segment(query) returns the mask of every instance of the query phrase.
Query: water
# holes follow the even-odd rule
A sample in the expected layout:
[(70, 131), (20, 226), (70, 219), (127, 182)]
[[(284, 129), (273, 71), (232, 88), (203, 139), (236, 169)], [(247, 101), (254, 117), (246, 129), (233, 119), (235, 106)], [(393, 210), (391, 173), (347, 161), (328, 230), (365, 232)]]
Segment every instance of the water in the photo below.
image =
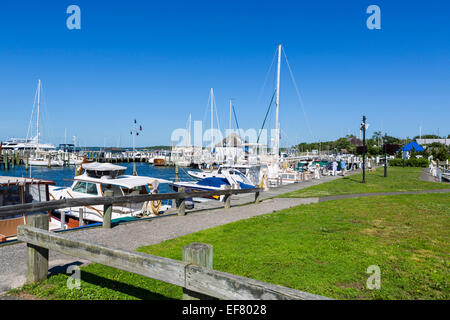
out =
[[(57, 186), (69, 186), (74, 182), (67, 179), (73, 179), (75, 172), (75, 166), (70, 166), (68, 167), (55, 167), (51, 168), (43, 167), (30, 167), (32, 178), (50, 180), (55, 182)], [(138, 175), (164, 179), (174, 181), (175, 179), (175, 167), (155, 167), (147, 163), (136, 162), (136, 168)], [(0, 176), (30, 177), (30, 172), (25, 171), (25, 166), (21, 165), (7, 171), (0, 170)], [(195, 180), (187, 174), (186, 169), (180, 167), (178, 176), (180, 181), (191, 181)], [(117, 164), (127, 168), (124, 174), (132, 175), (133, 169), (133, 163)], [(165, 184), (161, 184), (159, 187), (158, 192), (163, 193), (173, 192), (169, 185)]]

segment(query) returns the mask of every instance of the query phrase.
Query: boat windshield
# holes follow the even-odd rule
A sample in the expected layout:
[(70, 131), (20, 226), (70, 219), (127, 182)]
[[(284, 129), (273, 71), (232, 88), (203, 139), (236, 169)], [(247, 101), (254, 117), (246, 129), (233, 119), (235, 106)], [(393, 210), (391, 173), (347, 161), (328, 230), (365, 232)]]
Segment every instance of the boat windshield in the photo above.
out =
[(253, 183), (248, 180), (246, 176), (242, 174), (239, 170), (234, 170), (231, 172), (229, 172), (240, 177), (241, 180), (242, 178), (242, 182), (249, 185), (253, 185)]
[(72, 188), (73, 191), (75, 192), (84, 193), (92, 195), (98, 195), (97, 187), (95, 183), (86, 182), (82, 181), (77, 181)]

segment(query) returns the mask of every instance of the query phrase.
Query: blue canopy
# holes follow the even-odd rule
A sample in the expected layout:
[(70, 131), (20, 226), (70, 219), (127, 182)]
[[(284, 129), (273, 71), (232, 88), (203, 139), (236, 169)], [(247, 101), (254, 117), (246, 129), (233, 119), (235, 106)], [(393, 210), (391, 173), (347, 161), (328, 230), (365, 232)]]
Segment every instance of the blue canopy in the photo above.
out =
[(423, 150), (425, 149), (416, 142), (414, 141), (406, 145), (401, 148), (402, 151), (410, 151), (414, 149), (414, 151), (425, 151)]

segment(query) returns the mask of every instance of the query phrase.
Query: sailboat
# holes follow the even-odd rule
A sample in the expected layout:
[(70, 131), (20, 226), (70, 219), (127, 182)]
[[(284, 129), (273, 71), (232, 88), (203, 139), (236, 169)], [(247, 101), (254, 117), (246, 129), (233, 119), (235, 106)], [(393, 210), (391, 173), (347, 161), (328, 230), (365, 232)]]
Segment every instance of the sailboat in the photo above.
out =
[[(38, 82), (37, 95), (37, 106), (36, 129), (36, 137), (31, 141), (35, 143), (35, 153), (30, 157), (29, 161), (29, 165), (34, 166), (45, 166), (49, 167), (56, 166), (64, 166), (64, 161), (57, 158), (57, 154), (53, 152), (49, 151), (45, 151), (41, 150), (39, 140), (40, 133), (39, 130), (39, 123), (40, 105), (41, 85), (41, 81), (39, 78)], [(34, 106), (33, 108), (32, 116), (34, 111)]]

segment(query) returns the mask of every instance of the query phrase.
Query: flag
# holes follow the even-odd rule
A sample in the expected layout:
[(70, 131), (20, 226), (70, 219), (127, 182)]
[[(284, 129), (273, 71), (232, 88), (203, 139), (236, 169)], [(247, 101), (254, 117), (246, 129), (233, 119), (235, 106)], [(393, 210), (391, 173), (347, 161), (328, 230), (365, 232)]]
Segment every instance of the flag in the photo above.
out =
[(140, 131), (142, 131), (142, 126), (140, 126)]
[(135, 118), (134, 121), (135, 125), (137, 123)]

